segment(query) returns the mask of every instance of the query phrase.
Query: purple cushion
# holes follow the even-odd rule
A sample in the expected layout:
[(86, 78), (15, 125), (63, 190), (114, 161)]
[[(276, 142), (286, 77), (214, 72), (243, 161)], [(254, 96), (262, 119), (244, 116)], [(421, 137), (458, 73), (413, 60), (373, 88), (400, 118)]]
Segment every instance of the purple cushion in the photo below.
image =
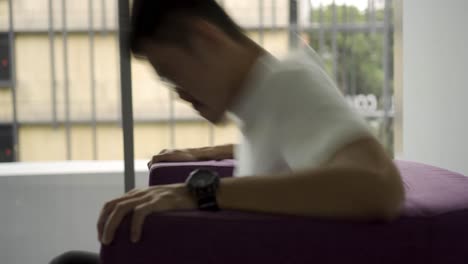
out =
[(468, 177), (464, 176), (460, 174), (436, 167), (414, 162), (404, 161), (397, 161), (395, 162), (401, 173), (404, 182), (406, 193), (406, 197), (404, 207), (404, 215), (413, 216), (429, 216), (451, 212), (468, 208)]
[[(150, 215), (145, 223), (142, 241), (132, 245), (129, 241), (129, 216), (125, 220), (117, 232), (114, 244), (101, 248), (101, 257), (104, 264), (137, 263), (145, 264), (156, 263), (330, 263), (389, 263), (441, 263), (466, 264), (468, 259), (468, 198), (466, 193), (468, 189), (468, 178), (446, 170), (412, 162), (396, 161), (404, 180), (406, 191), (406, 199), (403, 214), (399, 219), (391, 223), (356, 223), (345, 221), (333, 221), (302, 217), (296, 217), (224, 211), (217, 213), (187, 212), (173, 212)], [(152, 169), (150, 182), (161, 182), (168, 183), (176, 177), (184, 178), (192, 170), (200, 164), (160, 164)], [(227, 176), (232, 174), (232, 161), (223, 161), (220, 167), (214, 166)], [(209, 162), (200, 165), (207, 166), (217, 164)]]

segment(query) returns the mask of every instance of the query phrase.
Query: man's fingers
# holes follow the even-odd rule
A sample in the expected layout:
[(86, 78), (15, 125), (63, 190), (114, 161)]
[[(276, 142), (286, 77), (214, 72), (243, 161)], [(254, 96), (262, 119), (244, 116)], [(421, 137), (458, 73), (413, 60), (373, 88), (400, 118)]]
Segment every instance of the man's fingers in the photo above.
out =
[(164, 149), (160, 151), (159, 154), (160, 155), (168, 152), (171, 150), (165, 149)]
[(98, 233), (98, 240), (103, 242), (104, 227), (105, 229), (106, 223), (110, 217), (110, 215), (114, 210), (117, 204), (122, 203), (127, 200), (128, 201), (136, 201), (141, 197), (147, 193), (143, 192), (139, 192), (139, 190), (134, 189), (125, 195), (121, 197), (108, 202), (104, 205), (99, 217), (97, 225)]
[(146, 216), (150, 214), (152, 211), (152, 204), (151, 202), (147, 202), (147, 203), (137, 206), (134, 210), (132, 221), (131, 232), (130, 237), (131, 235), (131, 241), (135, 243), (139, 241), (140, 240), (143, 226)]
[(150, 170), (152, 165), (161, 161), (163, 161), (162, 158), (167, 155), (166, 154), (160, 153), (160, 154), (153, 156), (151, 160), (148, 163), (148, 167)]
[(117, 199), (107, 202), (103, 207), (100, 214), (97, 225), (98, 233), (98, 241), (103, 241), (103, 238), (104, 228), (107, 220), (114, 209), (115, 205), (119, 202), (130, 198), (128, 196), (124, 196)]
[(151, 166), (156, 163), (161, 162), (176, 162), (189, 161), (193, 161), (197, 159), (188, 151), (184, 150), (164, 150), (157, 155), (153, 156), (151, 160), (147, 163), (148, 169), (151, 169)]
[(148, 168), (151, 169), (151, 166), (156, 163), (161, 162), (166, 162), (174, 160), (174, 155), (171, 153), (164, 152), (154, 156), (152, 158), (148, 163)]
[(134, 189), (133, 189), (129, 191), (124, 195), (128, 196), (132, 196), (140, 192), (141, 194), (141, 190), (136, 188)]
[(98, 219), (97, 225), (98, 233), (98, 240), (102, 242), (102, 238), (104, 230), (104, 229), (107, 219), (117, 203), (129, 199), (129, 196), (125, 195), (117, 199), (112, 200), (106, 203), (101, 210), (100, 215)]
[(128, 213), (133, 210), (133, 208), (143, 203), (147, 202), (150, 198), (149, 196), (140, 197), (136, 198), (126, 201), (120, 203), (116, 205), (113, 211), (109, 216), (104, 227), (102, 243), (107, 245), (111, 243), (114, 237), (115, 232), (117, 228), (120, 224), (124, 216)]

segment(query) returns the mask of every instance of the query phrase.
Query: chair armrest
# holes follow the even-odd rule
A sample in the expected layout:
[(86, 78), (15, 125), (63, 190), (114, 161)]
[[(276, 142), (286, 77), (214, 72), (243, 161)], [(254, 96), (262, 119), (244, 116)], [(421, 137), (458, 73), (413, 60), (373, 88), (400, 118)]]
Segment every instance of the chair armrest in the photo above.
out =
[[(195, 211), (186, 211), (182, 212), (171, 212), (152, 214), (145, 219), (141, 241), (135, 244), (130, 242), (131, 215), (126, 217), (116, 232), (114, 242), (110, 245), (101, 247), (101, 264), (119, 264), (192, 263), (214, 264), (219, 263), (227, 264), (244, 263), (314, 263), (318, 260), (322, 263), (326, 263), (319, 252), (311, 252), (310, 249), (315, 247), (321, 243), (322, 239), (328, 235), (328, 231), (335, 230), (323, 221), (315, 221), (307, 218), (291, 217), (228, 211), (222, 211), (214, 213)], [(321, 239), (317, 238), (317, 234), (320, 234)]]
[[(365, 223), (341, 221), (323, 220), (305, 217), (279, 216), (223, 210), (217, 213), (194, 211), (157, 213), (146, 217), (140, 242), (134, 244), (130, 242), (131, 216), (127, 216), (116, 232), (114, 242), (110, 245), (101, 247), (101, 264), (129, 264), (181, 263), (208, 264), (269, 263), (273, 264), (286, 263), (296, 264), (309, 263), (349, 263), (372, 264), (417, 263), (431, 252), (430, 243), (425, 243), (426, 233), (431, 227), (427, 221), (423, 221), (419, 218), (403, 219), (392, 224), (378, 223)], [(452, 239), (453, 241), (444, 240), (446, 248), (450, 248), (460, 261), (449, 262), (460, 264), (468, 255), (462, 240)]]
[(232, 177), (235, 165), (235, 160), (222, 160), (220, 161), (213, 161), (191, 162), (177, 162), (157, 163), (152, 166), (150, 170), (149, 181), (149, 186), (162, 185), (185, 182), (186, 179), (193, 170), (200, 168), (207, 168), (216, 171), (222, 177)]
[[(306, 217), (296, 217), (242, 212), (222, 211), (216, 213), (195, 211), (156, 213), (149, 215), (144, 223), (141, 241), (135, 244), (130, 242), (131, 215), (127, 216), (117, 230), (114, 241), (111, 245), (101, 247), (101, 264), (201, 263), (205, 264), (218, 263), (228, 264), (247, 263), (335, 263), (386, 264), (403, 263), (465, 264), (468, 257), (468, 231), (465, 227), (468, 217), (466, 189), (468, 179), (462, 175), (416, 163), (399, 161), (397, 164), (401, 172), (407, 191), (404, 214), (392, 223), (376, 222), (359, 222), (330, 220)], [(182, 163), (163, 163), (155, 165), (151, 171), (150, 185), (183, 182), (190, 172), (196, 168), (207, 167), (217, 170), (221, 176), (232, 176), (233, 161), (222, 162)]]

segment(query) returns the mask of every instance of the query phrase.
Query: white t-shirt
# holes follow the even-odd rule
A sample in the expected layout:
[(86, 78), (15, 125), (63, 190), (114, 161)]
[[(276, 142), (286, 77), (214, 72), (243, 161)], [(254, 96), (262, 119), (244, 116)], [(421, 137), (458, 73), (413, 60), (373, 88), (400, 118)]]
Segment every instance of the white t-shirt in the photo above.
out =
[(326, 73), (316, 55), (303, 52), (298, 52), (281, 61), (269, 55), (265, 55), (258, 59), (250, 74), (243, 93), (232, 108), (231, 112), (242, 133), (242, 139), (235, 152), (237, 162), (236, 176), (268, 175), (318, 167), (329, 159), (341, 148), (360, 138), (372, 136), (363, 118), (358, 115), (348, 104), (334, 83)]

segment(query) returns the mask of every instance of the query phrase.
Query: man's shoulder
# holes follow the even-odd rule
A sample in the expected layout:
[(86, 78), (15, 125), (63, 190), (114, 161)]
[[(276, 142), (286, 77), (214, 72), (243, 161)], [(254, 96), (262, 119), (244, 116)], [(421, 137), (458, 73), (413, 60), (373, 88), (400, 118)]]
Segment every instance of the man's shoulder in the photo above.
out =
[(322, 66), (321, 62), (307, 54), (303, 53), (295, 53), (283, 59), (278, 61), (274, 68), (270, 73), (268, 77), (264, 79), (263, 85), (267, 87), (270, 95), (279, 94), (284, 95), (282, 96), (293, 95), (300, 96), (301, 94), (306, 93), (313, 95), (321, 89), (335, 89), (335, 85), (331, 79), (330, 79)]
[(290, 53), (280, 61), (279, 66), (279, 70), (288, 71), (304, 72), (313, 71), (319, 69), (323, 69), (323, 64), (321, 59), (317, 53), (312, 50), (309, 51), (301, 50)]
[(318, 55), (314, 56), (313, 55), (303, 51), (299, 52), (295, 52), (290, 54), (284, 58), (278, 61), (277, 65), (271, 73), (269, 80), (271, 82), (276, 82), (282, 79), (296, 83), (303, 80), (312, 81), (314, 76), (318, 75), (326, 75), (326, 74), (319, 58), (318, 59)]

